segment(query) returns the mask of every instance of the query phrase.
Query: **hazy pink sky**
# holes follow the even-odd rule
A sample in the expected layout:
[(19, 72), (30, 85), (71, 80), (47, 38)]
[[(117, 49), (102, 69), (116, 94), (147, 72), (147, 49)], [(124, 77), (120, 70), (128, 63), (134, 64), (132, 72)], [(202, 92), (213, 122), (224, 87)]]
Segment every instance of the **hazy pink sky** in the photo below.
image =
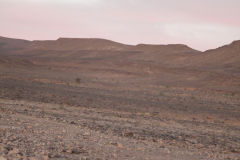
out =
[(110, 39), (116, 41), (129, 44), (146, 43), (160, 44), (177, 43), (182, 43), (199, 50), (204, 50), (218, 47), (236, 40), (240, 39), (240, 0), (149, 0), (0, 0), (0, 36), (3, 36), (33, 40), (56, 39), (59, 37), (72, 37), (79, 38), (94, 37)]

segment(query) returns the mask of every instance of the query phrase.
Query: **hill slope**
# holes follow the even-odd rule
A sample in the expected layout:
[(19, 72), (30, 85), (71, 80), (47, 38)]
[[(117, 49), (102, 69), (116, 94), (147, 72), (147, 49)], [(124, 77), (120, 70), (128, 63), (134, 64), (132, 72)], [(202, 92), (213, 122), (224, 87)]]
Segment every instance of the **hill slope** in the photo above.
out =
[(0, 54), (2, 54), (6, 52), (9, 52), (7, 53), (11, 52), (21, 50), (26, 48), (30, 43), (30, 41), (18, 39), (15, 39), (3, 37), (0, 36)]
[(68, 62), (88, 60), (102, 63), (110, 63), (115, 64), (119, 63), (138, 64), (138, 66), (147, 65), (155, 65), (169, 67), (181, 67), (224, 70), (230, 70), (236, 72), (240, 69), (240, 41), (236, 41), (228, 45), (203, 52), (197, 51), (185, 45), (181, 44), (158, 45), (144, 44), (140, 44), (135, 46), (131, 45), (127, 45), (104, 39), (90, 38), (60, 38), (56, 40), (38, 41), (29, 41), (25, 40), (0, 37), (0, 54), (13, 55), (28, 59), (37, 58), (48, 60), (48, 56), (51, 59), (58, 59), (64, 58), (63, 60)]
[(115, 42), (109, 40), (93, 38), (58, 38), (60, 39), (49, 41), (33, 41), (29, 47), (32, 49), (47, 50), (56, 50), (60, 51), (79, 50), (122, 50), (126, 48), (130, 47), (130, 46)]
[(239, 75), (240, 67), (240, 41), (235, 41), (230, 44), (220, 47), (216, 49), (208, 50), (188, 60), (191, 62), (189, 63), (191, 66), (201, 68), (207, 70), (217, 70), (223, 72), (234, 73), (238, 73)]

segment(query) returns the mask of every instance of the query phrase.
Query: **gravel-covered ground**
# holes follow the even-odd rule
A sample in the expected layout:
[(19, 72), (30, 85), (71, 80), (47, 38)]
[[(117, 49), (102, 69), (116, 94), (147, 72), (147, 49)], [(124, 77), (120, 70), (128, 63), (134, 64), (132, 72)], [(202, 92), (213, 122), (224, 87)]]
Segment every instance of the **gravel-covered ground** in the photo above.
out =
[[(238, 92), (233, 92), (230, 88), (223, 88), (192, 87), (197, 84), (173, 85), (163, 78), (138, 74), (134, 75), (126, 73), (118, 74), (105, 72), (103, 74), (91, 71), (87, 72), (62, 70), (50, 70), (43, 67), (27, 69), (19, 67), (15, 69), (11, 68), (1, 68), (0, 85), (0, 160), (11, 159), (96, 159), (121, 159), (192, 160), (240, 160), (240, 97)], [(74, 79), (80, 77), (80, 82)]]
[(182, 115), (175, 115), (168, 112), (164, 112), (156, 114), (150, 113), (119, 111), (108, 109), (86, 108), (88, 107), (61, 105), (23, 101), (6, 100), (0, 99), (0, 131), (0, 148), (1, 158), (16, 159), (164, 159), (182, 159), (186, 160), (199, 159), (239, 159), (240, 151), (240, 132), (239, 123), (228, 122), (224, 123), (218, 119), (210, 118), (203, 119), (201, 118), (193, 118)]

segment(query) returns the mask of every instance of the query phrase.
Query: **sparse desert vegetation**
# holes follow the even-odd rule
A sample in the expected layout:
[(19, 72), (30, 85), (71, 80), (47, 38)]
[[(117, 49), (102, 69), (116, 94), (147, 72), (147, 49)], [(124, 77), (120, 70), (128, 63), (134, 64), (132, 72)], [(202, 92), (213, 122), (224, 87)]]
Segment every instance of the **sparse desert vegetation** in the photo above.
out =
[(80, 78), (76, 78), (75, 81), (78, 85), (79, 84), (81, 83), (81, 79)]

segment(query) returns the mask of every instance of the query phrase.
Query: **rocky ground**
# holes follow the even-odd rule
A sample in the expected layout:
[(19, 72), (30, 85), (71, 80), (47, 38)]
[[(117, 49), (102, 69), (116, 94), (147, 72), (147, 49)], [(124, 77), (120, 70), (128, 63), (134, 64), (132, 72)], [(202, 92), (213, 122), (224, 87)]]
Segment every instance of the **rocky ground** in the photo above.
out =
[[(93, 40), (73, 39), (61, 39), (56, 41), (36, 42), (29, 42), (16, 40), (10, 41), (4, 39), (2, 44), (8, 44), (0, 50), (0, 160), (22, 159), (27, 160), (65, 159), (100, 160), (111, 159), (162, 160), (240, 160), (240, 88), (239, 55), (240, 43), (236, 42), (218, 49), (202, 53), (183, 45), (146, 45), (128, 46), (103, 40)], [(19, 45), (26, 49), (20, 50)], [(26, 48), (25, 43), (31, 44)]]
[(205, 120), (197, 119), (190, 119), (186, 117), (176, 116), (166, 113), (161, 113), (152, 115), (152, 113), (144, 113), (122, 112), (106, 109), (93, 109), (84, 107), (19, 101), (0, 99), (0, 113), (1, 119), (0, 123), (1, 129), (0, 143), (2, 159), (85, 159), (181, 159), (189, 160), (196, 159), (239, 159), (240, 151), (240, 133), (239, 124), (230, 123), (212, 122), (215, 120), (210, 118)]
[(138, 81), (129, 88), (124, 88), (126, 79), (117, 85), (121, 88), (104, 86), (104, 81), (107, 80), (103, 78), (98, 82), (86, 81), (78, 82), (61, 79), (54, 80), (41, 74), (40, 69), (37, 75), (45, 78), (42, 79), (34, 77), (35, 69), (31, 74), (24, 70), (10, 71), (3, 73), (0, 80), (1, 91), (0, 108), (0, 160), (11, 159), (89, 159), (143, 159), (172, 160), (176, 159), (183, 160), (240, 160), (240, 121), (239, 116), (240, 110), (239, 106), (240, 102), (239, 95), (223, 90), (216, 90), (181, 87), (165, 86), (156, 85), (152, 87), (146, 85), (142, 88), (138, 86), (144, 86)]

